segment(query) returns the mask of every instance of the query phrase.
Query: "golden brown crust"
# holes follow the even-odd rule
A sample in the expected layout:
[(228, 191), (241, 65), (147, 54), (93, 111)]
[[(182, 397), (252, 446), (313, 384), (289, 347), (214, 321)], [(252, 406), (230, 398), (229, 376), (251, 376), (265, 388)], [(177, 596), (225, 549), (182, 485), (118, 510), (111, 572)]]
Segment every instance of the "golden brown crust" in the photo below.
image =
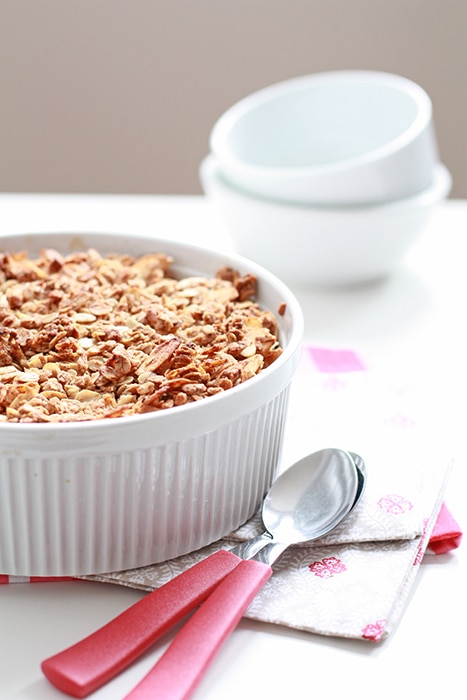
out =
[(256, 375), (280, 355), (276, 318), (255, 302), (256, 278), (224, 267), (215, 278), (193, 277), (177, 280), (170, 276), (171, 258), (163, 254), (151, 254), (136, 258), (129, 255), (101, 255), (94, 250), (62, 256), (58, 251), (46, 249), (34, 260), (25, 253), (0, 253), (0, 421), (19, 422), (57, 422), (91, 420), (155, 411), (192, 402), (226, 390)]

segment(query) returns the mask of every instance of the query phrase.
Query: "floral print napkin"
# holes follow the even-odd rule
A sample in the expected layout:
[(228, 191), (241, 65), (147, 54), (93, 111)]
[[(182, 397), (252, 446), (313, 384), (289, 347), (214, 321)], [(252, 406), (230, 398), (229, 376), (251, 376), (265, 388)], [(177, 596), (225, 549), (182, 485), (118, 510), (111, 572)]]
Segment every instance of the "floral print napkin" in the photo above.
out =
[[(363, 362), (354, 352), (305, 346), (302, 363), (292, 386), (281, 470), (310, 452), (326, 447), (339, 447), (360, 454), (365, 461), (368, 475), (367, 486), (359, 504), (343, 523), (327, 536), (311, 544), (290, 547), (274, 565), (274, 574), (249, 607), (245, 617), (319, 634), (378, 641), (390, 634), (403, 613), (410, 590), (436, 525), (432, 546), (434, 552), (444, 552), (459, 545), (462, 532), (443, 504), (444, 491), (453, 463), (446, 444), (437, 444), (437, 435), (447, 435), (438, 422), (449, 418), (432, 414), (433, 405), (419, 385), (400, 376), (390, 377), (366, 370)], [(127, 571), (84, 578), (149, 590), (158, 587), (218, 548), (228, 548), (263, 531), (259, 514), (225, 539), (195, 552), (164, 563)], [(449, 538), (440, 522), (441, 515), (449, 530)]]

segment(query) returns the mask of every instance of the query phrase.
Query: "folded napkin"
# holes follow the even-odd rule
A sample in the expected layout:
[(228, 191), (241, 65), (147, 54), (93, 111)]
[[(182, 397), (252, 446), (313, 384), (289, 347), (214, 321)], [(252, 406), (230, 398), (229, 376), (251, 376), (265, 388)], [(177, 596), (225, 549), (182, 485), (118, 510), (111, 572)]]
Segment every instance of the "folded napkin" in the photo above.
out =
[[(305, 346), (299, 371), (292, 385), (281, 470), (310, 452), (327, 447), (338, 447), (359, 453), (365, 461), (368, 474), (367, 486), (359, 505), (332, 533), (311, 544), (290, 547), (274, 565), (274, 574), (249, 607), (245, 617), (320, 634), (377, 641), (391, 633), (401, 616), (424, 554), (428, 551), (441, 554), (459, 546), (462, 535), (460, 528), (443, 503), (444, 490), (453, 464), (444, 444), (438, 444), (437, 437), (447, 435), (439, 424), (445, 417), (431, 414), (432, 404), (419, 385), (399, 376), (389, 377), (368, 370), (354, 352)], [(227, 538), (195, 552), (164, 563), (127, 571), (83, 578), (152, 591), (218, 548), (232, 546), (263, 531), (259, 513)]]

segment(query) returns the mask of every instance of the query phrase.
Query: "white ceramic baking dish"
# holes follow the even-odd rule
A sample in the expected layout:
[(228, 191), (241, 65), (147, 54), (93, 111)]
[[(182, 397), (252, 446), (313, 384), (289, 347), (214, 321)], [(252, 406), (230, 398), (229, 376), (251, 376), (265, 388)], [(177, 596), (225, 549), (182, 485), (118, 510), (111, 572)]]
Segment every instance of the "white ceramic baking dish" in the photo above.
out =
[[(142, 415), (73, 423), (0, 423), (0, 573), (14, 575), (80, 575), (132, 568), (166, 560), (203, 546), (229, 533), (253, 515), (274, 477), (280, 455), (290, 384), (298, 362), (303, 329), (302, 312), (293, 294), (273, 275), (246, 259), (176, 242), (121, 234), (57, 233), (0, 236), (0, 250), (26, 250), (32, 255), (47, 246), (65, 253), (92, 247), (102, 252), (141, 254), (164, 251), (175, 259), (173, 270), (178, 277), (193, 275), (213, 276), (226, 263), (242, 272), (253, 272), (259, 280), (258, 302), (278, 317), (283, 354), (269, 367), (248, 381), (225, 392), (191, 404)], [(281, 317), (276, 312), (283, 301), (287, 308)]]

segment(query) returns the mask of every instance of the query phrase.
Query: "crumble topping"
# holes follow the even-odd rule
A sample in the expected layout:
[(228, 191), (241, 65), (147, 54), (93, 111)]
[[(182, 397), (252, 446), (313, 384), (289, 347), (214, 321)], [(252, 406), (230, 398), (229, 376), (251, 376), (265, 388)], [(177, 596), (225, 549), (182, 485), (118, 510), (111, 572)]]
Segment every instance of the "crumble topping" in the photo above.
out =
[(93, 249), (63, 256), (56, 250), (44, 249), (34, 260), (25, 253), (0, 252), (0, 421), (19, 422), (63, 422), (109, 418), (160, 410), (193, 402), (226, 390), (249, 379), (271, 364), (281, 353), (276, 318), (254, 301), (258, 281), (252, 274), (241, 275), (230, 267), (219, 270), (215, 278), (189, 277), (179, 280), (170, 276), (171, 258), (163, 254), (150, 254), (139, 257), (115, 254), (103, 256)]

